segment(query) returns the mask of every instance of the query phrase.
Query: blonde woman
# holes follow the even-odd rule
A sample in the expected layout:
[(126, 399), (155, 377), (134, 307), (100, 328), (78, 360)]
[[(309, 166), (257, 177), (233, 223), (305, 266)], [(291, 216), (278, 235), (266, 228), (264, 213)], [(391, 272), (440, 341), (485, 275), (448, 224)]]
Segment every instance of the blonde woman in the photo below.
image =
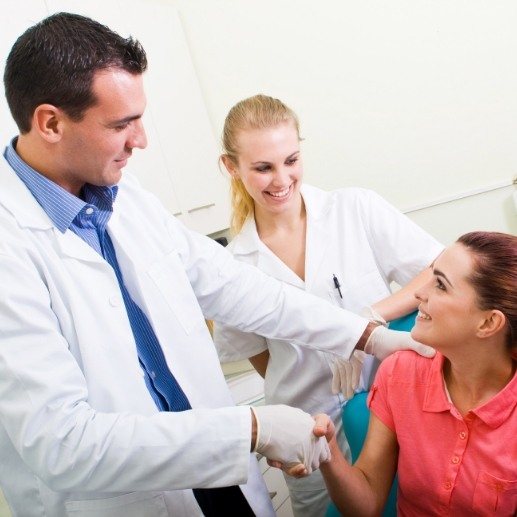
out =
[[(355, 188), (326, 192), (302, 183), (303, 176), (298, 119), (292, 110), (276, 99), (261, 94), (239, 102), (230, 111), (224, 124), (222, 161), (231, 176), (233, 238), (229, 248), (237, 259), (254, 265), (270, 275), (351, 311), (358, 312), (373, 306), (376, 319), (390, 320), (409, 313), (417, 307), (413, 292), (430, 278), (429, 266), (443, 249), (439, 243), (372, 191)], [(331, 354), (303, 349), (295, 344), (244, 333), (227, 327), (215, 325), (215, 339), (222, 362), (248, 358), (265, 379), (265, 398), (267, 403), (283, 403), (301, 408), (312, 414), (323, 412), (330, 415), (336, 427), (336, 434), (341, 450), (348, 456), (350, 452), (340, 425), (342, 404), (357, 391), (368, 389), (374, 359), (356, 351), (351, 362), (334, 364)], [(295, 515), (312, 517), (324, 514), (330, 500), (320, 473), (316, 472), (303, 479), (286, 478)], [(392, 280), (405, 287), (392, 296), (389, 286)], [(332, 390), (333, 368), (336, 381)]]

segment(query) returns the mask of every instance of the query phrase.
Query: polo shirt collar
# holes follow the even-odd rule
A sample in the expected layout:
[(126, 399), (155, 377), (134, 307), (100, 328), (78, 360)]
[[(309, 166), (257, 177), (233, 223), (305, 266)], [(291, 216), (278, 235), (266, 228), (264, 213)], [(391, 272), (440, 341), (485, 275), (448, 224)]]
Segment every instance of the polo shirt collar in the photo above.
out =
[(450, 410), (451, 404), (447, 396), (444, 385), (443, 374), (443, 366), (445, 361), (445, 357), (437, 351), (431, 365), (428, 376), (427, 383), (423, 405), (423, 410), (429, 412), (441, 412)]
[[(497, 428), (508, 419), (514, 410), (517, 403), (517, 372), (511, 380), (498, 394), (481, 406), (470, 411), (487, 425), (493, 428)], [(446, 358), (441, 354), (437, 352), (434, 358), (429, 372), (423, 405), (423, 411), (432, 412), (437, 412), (450, 411), (452, 404), (448, 399), (445, 389), (443, 377), (443, 366)]]

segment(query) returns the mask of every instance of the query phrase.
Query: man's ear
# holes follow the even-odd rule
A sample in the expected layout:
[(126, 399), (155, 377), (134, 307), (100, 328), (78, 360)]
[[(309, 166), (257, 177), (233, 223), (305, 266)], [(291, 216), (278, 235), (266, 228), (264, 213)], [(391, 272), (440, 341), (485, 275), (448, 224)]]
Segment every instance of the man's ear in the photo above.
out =
[(230, 156), (226, 154), (222, 154), (224, 155), (221, 155), (221, 160), (228, 172), (232, 177), (237, 178), (238, 176), (238, 170), (235, 163), (234, 162), (230, 157)]
[(485, 318), (482, 320), (477, 329), (477, 336), (481, 338), (487, 338), (492, 336), (503, 330), (506, 324), (506, 316), (501, 311), (497, 310), (491, 310), (485, 312)]
[(59, 141), (62, 136), (64, 113), (58, 108), (50, 104), (41, 104), (34, 110), (31, 129), (35, 131), (45, 140), (49, 143), (54, 143)]

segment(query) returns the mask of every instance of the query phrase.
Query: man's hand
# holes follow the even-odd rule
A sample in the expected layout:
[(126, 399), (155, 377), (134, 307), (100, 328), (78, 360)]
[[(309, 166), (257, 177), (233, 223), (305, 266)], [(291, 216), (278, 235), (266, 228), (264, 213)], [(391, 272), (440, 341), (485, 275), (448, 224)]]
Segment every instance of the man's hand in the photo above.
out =
[(306, 475), (319, 468), (320, 463), (330, 459), (330, 453), (327, 441), (323, 438), (315, 436), (313, 432), (314, 420), (310, 415), (299, 409), (283, 405), (253, 407), (252, 411), (256, 419), (256, 437), (254, 451), (258, 452), (268, 458), (270, 464), (281, 468), (289, 474), (298, 477)]
[(333, 375), (332, 384), (332, 393), (336, 394), (341, 392), (346, 400), (350, 399), (354, 396), (355, 390), (359, 384), (361, 372), (365, 356), (364, 352), (356, 349), (351, 356), (349, 361), (339, 357), (334, 358), (333, 362), (331, 365)]
[(433, 348), (422, 344), (414, 340), (409, 332), (401, 331), (391, 330), (382, 326), (377, 326), (370, 334), (364, 348), (365, 352), (373, 355), (381, 361), (396, 351), (407, 350), (412, 350), (425, 357), (433, 357), (436, 352)]

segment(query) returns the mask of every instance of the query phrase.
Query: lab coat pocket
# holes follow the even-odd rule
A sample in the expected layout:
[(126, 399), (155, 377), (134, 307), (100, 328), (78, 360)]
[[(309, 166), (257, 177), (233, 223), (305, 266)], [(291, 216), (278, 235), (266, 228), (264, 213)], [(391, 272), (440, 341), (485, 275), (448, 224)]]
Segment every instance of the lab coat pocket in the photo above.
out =
[(479, 515), (485, 516), (492, 515), (496, 515), (499, 517), (517, 515), (517, 480), (512, 481), (500, 479), (482, 470), (478, 476), (473, 496), (472, 509)]
[(375, 270), (344, 282), (345, 285), (340, 288), (343, 295), (343, 307), (358, 314), (365, 307), (381, 300), (390, 294), (390, 292), (378, 271)]
[(200, 320), (204, 324), (203, 316), (197, 300), (189, 281), (182, 263), (175, 251), (170, 253), (165, 257), (156, 262), (148, 269), (147, 273), (154, 283), (156, 287), (169, 307), (174, 313), (178, 321), (188, 335)]
[(68, 516), (73, 517), (140, 517), (144, 516), (163, 517), (167, 517), (168, 513), (163, 494), (162, 492), (135, 492), (105, 499), (70, 501), (65, 502), (66, 511)]
[[(334, 286), (332, 278), (330, 282), (329, 293), (334, 304), (356, 313), (360, 313), (361, 309), (374, 303), (388, 296), (390, 293), (378, 271), (372, 271), (357, 278), (339, 278), (340, 286), (339, 290)], [(342, 299), (339, 292), (340, 290)]]

